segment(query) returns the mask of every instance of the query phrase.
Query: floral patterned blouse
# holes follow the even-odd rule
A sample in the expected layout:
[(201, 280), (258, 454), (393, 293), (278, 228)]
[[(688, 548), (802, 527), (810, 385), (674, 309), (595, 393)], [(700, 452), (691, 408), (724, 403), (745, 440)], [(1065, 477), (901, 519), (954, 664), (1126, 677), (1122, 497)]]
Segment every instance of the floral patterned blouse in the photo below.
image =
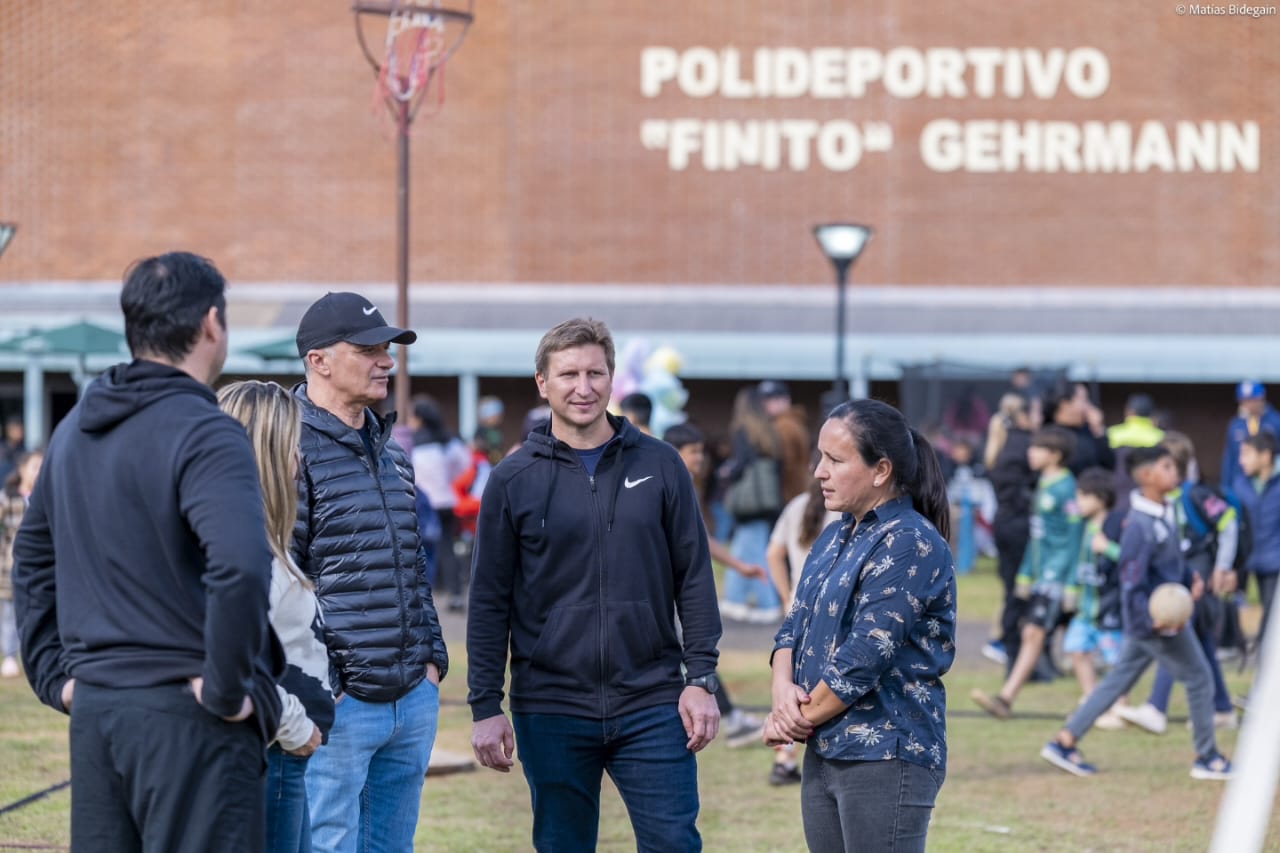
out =
[(868, 513), (856, 527), (851, 514), (828, 526), (815, 542), (804, 567), (791, 608), (775, 638), (775, 649), (792, 649), (795, 682), (809, 692), (822, 680), (849, 708), (819, 727), (807, 745), (824, 758), (847, 760), (902, 760), (945, 772), (946, 756), (945, 692), (941, 679), (954, 661), (956, 594), (953, 561), (948, 545), (933, 526), (913, 508), (909, 497), (900, 497)]

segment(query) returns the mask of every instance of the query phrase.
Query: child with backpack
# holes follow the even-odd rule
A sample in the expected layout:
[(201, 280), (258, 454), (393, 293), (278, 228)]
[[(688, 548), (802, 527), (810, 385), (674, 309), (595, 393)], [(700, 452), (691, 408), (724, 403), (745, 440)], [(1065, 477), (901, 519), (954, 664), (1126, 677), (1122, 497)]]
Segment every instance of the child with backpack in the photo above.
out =
[[(1190, 568), (1205, 584), (1206, 593), (1196, 601), (1191, 625), (1209, 663), (1213, 680), (1214, 728), (1237, 728), (1238, 722), (1216, 653), (1216, 636), (1223, 609), (1220, 595), (1233, 591), (1236, 584), (1234, 562), (1237, 554), (1240, 528), (1235, 511), (1223, 496), (1209, 486), (1187, 480), (1188, 470), (1195, 455), (1194, 446), (1188, 436), (1172, 431), (1165, 433), (1162, 444), (1169, 449), (1177, 467), (1181, 485), (1167, 496), (1172, 503), (1183, 554)], [(1117, 708), (1117, 713), (1128, 722), (1154, 734), (1163, 734), (1167, 726), (1167, 710), (1174, 680), (1167, 667), (1160, 664), (1148, 701), (1141, 706)]]

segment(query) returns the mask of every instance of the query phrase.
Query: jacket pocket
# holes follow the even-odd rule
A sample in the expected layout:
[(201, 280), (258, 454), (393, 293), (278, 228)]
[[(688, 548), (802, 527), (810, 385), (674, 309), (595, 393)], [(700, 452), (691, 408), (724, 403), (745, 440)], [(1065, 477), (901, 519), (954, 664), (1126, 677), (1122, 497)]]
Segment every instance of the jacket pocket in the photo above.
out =
[(663, 662), (665, 642), (657, 620), (649, 601), (637, 601), (608, 603), (606, 607), (607, 653), (609, 686), (621, 692), (636, 692), (654, 688), (670, 680), (678, 679), (679, 661), (678, 646), (673, 648), (672, 661)]
[(531, 686), (541, 689), (579, 689), (588, 688), (599, 681), (599, 645), (598, 608), (592, 604), (556, 607), (552, 609), (530, 654)]

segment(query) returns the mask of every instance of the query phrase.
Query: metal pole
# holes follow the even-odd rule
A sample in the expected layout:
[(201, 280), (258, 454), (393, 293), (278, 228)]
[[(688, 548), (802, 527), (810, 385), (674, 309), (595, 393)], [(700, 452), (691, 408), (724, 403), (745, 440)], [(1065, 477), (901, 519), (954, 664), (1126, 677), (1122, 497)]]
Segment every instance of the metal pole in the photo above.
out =
[(846, 291), (849, 267), (849, 263), (835, 263), (837, 278), (836, 348), (835, 382), (834, 380), (833, 391), (842, 397), (846, 397), (847, 385), (845, 369), (845, 330), (846, 308)]
[[(410, 115), (408, 102), (400, 101), (398, 107), (398, 179), (397, 187), (398, 219), (397, 303), (396, 322), (400, 328), (409, 329), (409, 177), (409, 141)], [(408, 347), (398, 344), (397, 367), (395, 382), (395, 407), (400, 419), (408, 418), (411, 397)]]

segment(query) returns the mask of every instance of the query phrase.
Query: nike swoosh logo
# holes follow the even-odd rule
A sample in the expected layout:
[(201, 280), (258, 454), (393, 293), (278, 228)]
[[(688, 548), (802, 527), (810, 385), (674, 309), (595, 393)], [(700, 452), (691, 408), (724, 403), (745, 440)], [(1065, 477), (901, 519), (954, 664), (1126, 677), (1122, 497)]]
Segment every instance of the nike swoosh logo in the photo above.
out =
[(364, 315), (370, 316), (376, 312), (377, 310), (376, 306), (372, 306), (362, 310)]
[(653, 474), (634, 481), (627, 477), (624, 481), (624, 488), (630, 489), (635, 487), (648, 480), (652, 479)]

